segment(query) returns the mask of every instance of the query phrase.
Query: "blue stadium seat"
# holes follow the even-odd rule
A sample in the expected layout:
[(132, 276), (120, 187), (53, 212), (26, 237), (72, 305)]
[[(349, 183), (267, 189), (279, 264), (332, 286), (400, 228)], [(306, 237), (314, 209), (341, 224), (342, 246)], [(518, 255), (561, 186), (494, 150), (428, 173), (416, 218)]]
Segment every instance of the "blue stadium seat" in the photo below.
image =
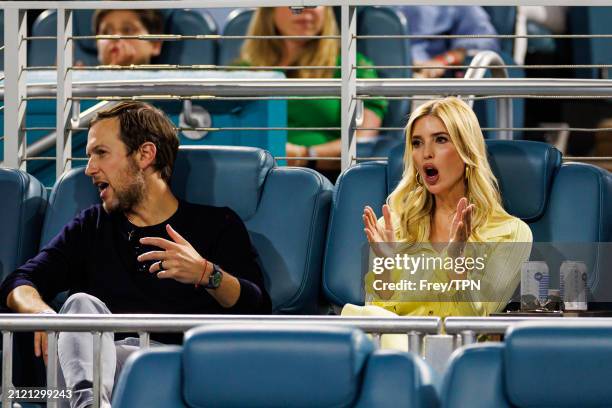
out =
[[(47, 201), (46, 191), (40, 182), (31, 175), (17, 169), (0, 168), (0, 193), (4, 199), (0, 201), (0, 223), (2, 227), (2, 234), (0, 234), (0, 279), (3, 279), (30, 258), (36, 254)], [(27, 377), (29, 382), (29, 359), (32, 354), (30, 349), (26, 358), (21, 354), (20, 341), (23, 337), (23, 333), (16, 333), (14, 340), (14, 359), (12, 376), (16, 384), (23, 385), (22, 381)], [(28, 345), (32, 344), (32, 337), (28, 337)], [(3, 305), (0, 312), (6, 313), (7, 311)], [(0, 355), (0, 365), (3, 360)], [(29, 408), (34, 405), (24, 405)]]
[(443, 381), (441, 396), (442, 408), (524, 407), (540, 408), (549, 407), (582, 407), (609, 406), (612, 396), (609, 379), (612, 374), (612, 329), (609, 325), (595, 324), (554, 324), (531, 323), (518, 325), (510, 329), (504, 343), (488, 343), (468, 346), (460, 349), (452, 356)]
[[(246, 35), (249, 24), (255, 9), (248, 9), (237, 9), (231, 12), (227, 18), (222, 32), (222, 36), (239, 36)], [(240, 53), (240, 49), (243, 43), (243, 40), (233, 40), (220, 38), (218, 42), (218, 51), (217, 60), (219, 65), (231, 65), (235, 63), (239, 60)]]
[[(172, 189), (178, 197), (194, 203), (231, 207), (245, 223), (253, 244), (258, 252), (266, 283), (276, 313), (312, 313), (316, 311), (320, 282), (321, 268), (332, 186), (326, 179), (311, 169), (276, 167), (270, 154), (262, 149), (243, 147), (190, 147), (180, 148), (172, 181)], [(51, 196), (41, 240), (44, 246), (71, 219), (81, 210), (99, 201), (98, 194), (89, 177), (84, 174), (83, 168), (76, 168), (63, 175), (56, 183)]]
[[(5, 45), (4, 44), (4, 14), (2, 10), (0, 10), (0, 47)], [(4, 51), (0, 51), (0, 71), (3, 71), (4, 67)]]
[[(612, 241), (612, 174), (592, 165), (571, 163), (561, 164), (561, 153), (548, 144), (528, 141), (486, 141), (491, 165), (499, 181), (506, 211), (530, 224), (535, 242), (597, 243)], [(388, 163), (365, 163), (352, 167), (341, 175), (336, 185), (332, 207), (324, 265), (323, 283), (324, 293), (333, 304), (342, 305), (346, 303), (364, 304), (363, 277), (366, 273), (367, 257), (367, 241), (363, 232), (362, 216), (364, 205), (370, 205), (380, 215), (381, 207), (402, 177), (404, 146), (398, 146), (391, 152)], [(592, 301), (604, 301), (607, 297), (612, 298), (612, 277), (603, 269), (601, 256), (590, 261), (600, 266), (593, 274), (598, 280), (597, 291), (593, 295)]]
[[(485, 11), (489, 14), (492, 23), (499, 35), (514, 35), (516, 31), (517, 15), (517, 6), (484, 6)], [(549, 53), (554, 53), (557, 47), (556, 40), (552, 38), (528, 38), (528, 53), (534, 53), (538, 52)], [(527, 34), (532, 35), (553, 35), (552, 31), (536, 22), (531, 21), (527, 21)], [(508, 55), (513, 55), (514, 49), (514, 39), (508, 38), (506, 39), (501, 39), (501, 51)]]
[[(485, 6), (483, 7), (489, 16), (492, 24), (499, 35), (515, 35), (517, 7), (513, 6)], [(513, 55), (514, 45), (514, 39), (504, 39), (500, 40), (501, 47), (501, 51), (509, 55)]]
[[(177, 64), (181, 65), (202, 64), (214, 64), (216, 55), (216, 45), (214, 41), (195, 40), (165, 41), (160, 56), (151, 61), (152, 64)], [(215, 22), (207, 13), (183, 9), (161, 11), (165, 17), (165, 33), (185, 35), (205, 35), (218, 34)], [(56, 47), (55, 40), (34, 40), (29, 43), (28, 65), (33, 66), (55, 66), (56, 54)], [(80, 61), (87, 66), (98, 66), (97, 51), (95, 40), (74, 40), (74, 62)], [(32, 36), (56, 36), (57, 18), (55, 10), (45, 10), (35, 21), (32, 28)], [(92, 19), (94, 10), (76, 10), (74, 14), (73, 32), (74, 36), (91, 36), (96, 34), (92, 31)]]
[[(560, 45), (558, 45), (558, 39), (547, 37), (549, 38), (528, 38), (527, 54), (543, 53), (546, 54), (554, 54), (559, 51)], [(526, 29), (528, 35), (542, 35), (551, 36), (555, 34), (548, 28), (534, 21), (527, 21)]]
[[(359, 8), (357, 19), (357, 35), (409, 35), (407, 20), (403, 13), (398, 12), (395, 8), (383, 6), (370, 6)], [(385, 66), (407, 66), (412, 64), (409, 39), (362, 39), (357, 42), (358, 51), (369, 58), (374, 65)], [(376, 141), (367, 144), (359, 143), (358, 157), (379, 157), (388, 155), (392, 147), (402, 142), (403, 138), (403, 131), (386, 131), (380, 134)], [(381, 127), (405, 127), (410, 109), (410, 100), (390, 100), (388, 108)], [(383, 78), (412, 78), (412, 71), (408, 68), (400, 69), (377, 69), (378, 77)]]
[[(612, 17), (612, 7), (570, 7), (568, 10), (568, 32), (572, 34), (610, 35), (610, 20)], [(572, 64), (610, 64), (612, 61), (612, 44), (608, 38), (593, 38), (589, 39), (571, 39), (573, 56)], [(601, 69), (597, 68), (588, 69), (574, 69), (576, 77), (583, 78), (609, 78), (608, 75), (601, 75)]]
[(236, 325), (213, 325), (194, 329), (187, 333), (183, 347), (161, 347), (135, 353), (127, 362), (114, 391), (113, 408), (144, 406), (152, 408), (199, 407), (402, 407), (437, 407), (437, 397), (430, 368), (415, 354), (390, 351), (375, 351), (372, 341), (360, 330), (336, 327), (263, 325), (254, 323), (248, 327)]
[(46, 206), (46, 191), (40, 182), (32, 176), (20, 170), (4, 168), (0, 168), (0, 193), (4, 198), (0, 202), (0, 216), (2, 228), (2, 234), (0, 234), (0, 279), (4, 279), (9, 274), (36, 254)]

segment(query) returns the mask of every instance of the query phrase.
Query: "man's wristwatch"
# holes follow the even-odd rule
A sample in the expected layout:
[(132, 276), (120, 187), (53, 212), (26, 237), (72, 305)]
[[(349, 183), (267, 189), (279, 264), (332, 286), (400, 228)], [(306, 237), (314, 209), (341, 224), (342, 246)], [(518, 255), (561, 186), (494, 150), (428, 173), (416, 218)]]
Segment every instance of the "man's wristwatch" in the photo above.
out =
[(220, 285), (223, 277), (223, 273), (219, 266), (216, 264), (212, 263), (213, 268), (212, 272), (209, 277), (208, 282), (207, 284), (202, 286), (203, 288), (208, 289), (217, 289)]

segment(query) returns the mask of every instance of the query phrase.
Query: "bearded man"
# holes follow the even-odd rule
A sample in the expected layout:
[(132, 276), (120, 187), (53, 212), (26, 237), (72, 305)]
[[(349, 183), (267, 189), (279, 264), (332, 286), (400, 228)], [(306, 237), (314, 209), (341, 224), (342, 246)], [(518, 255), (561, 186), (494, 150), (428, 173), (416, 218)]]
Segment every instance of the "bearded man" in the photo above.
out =
[[(56, 313), (48, 304), (61, 292), (68, 291), (70, 296), (58, 313), (104, 314), (119, 313), (210, 314), (215, 313), (246, 314), (270, 313), (271, 305), (248, 233), (240, 218), (231, 209), (193, 204), (177, 199), (172, 192), (169, 184), (179, 143), (175, 127), (161, 111), (143, 102), (124, 102), (98, 114), (90, 126), (86, 150), (89, 160), (85, 171), (99, 191), (101, 202), (82, 211), (37, 255), (7, 277), (0, 287), (0, 301), (14, 311), (21, 313)], [(91, 334), (64, 332), (58, 337), (58, 353), (61, 370), (60, 383), (72, 391), (71, 408), (87, 407), (92, 404), (93, 359)], [(137, 338), (115, 339), (112, 333), (106, 333), (102, 341), (103, 371), (102, 406), (109, 406), (113, 385), (127, 356), (138, 348)], [(34, 335), (35, 356), (47, 357), (46, 333), (40, 332)], [(152, 338), (165, 343), (180, 343), (181, 336), (162, 334)]]

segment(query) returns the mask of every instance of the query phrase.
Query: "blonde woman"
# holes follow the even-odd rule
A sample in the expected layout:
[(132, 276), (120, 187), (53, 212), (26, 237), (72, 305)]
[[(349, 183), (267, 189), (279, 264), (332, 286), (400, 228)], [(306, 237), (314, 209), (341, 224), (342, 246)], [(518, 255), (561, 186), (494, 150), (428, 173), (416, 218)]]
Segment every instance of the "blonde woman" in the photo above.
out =
[[(453, 279), (466, 280), (478, 278), (482, 285), (479, 290), (448, 292), (443, 300), (437, 301), (439, 293), (426, 293), (417, 291), (391, 290), (388, 285), (383, 288), (380, 282), (397, 282), (407, 274), (394, 268), (387, 268), (377, 274), (370, 272), (366, 278), (366, 294), (370, 295), (369, 303), (400, 315), (427, 315), (443, 317), (469, 315), (485, 316), (503, 310), (520, 282), (520, 267), (529, 257), (533, 235), (528, 226), (521, 220), (508, 214), (502, 206), (496, 179), (487, 160), (484, 140), (475, 113), (459, 98), (450, 97), (440, 100), (431, 101), (419, 107), (411, 116), (406, 129), (406, 143), (403, 178), (382, 207), (383, 217), (377, 221), (373, 208), (365, 207), (363, 215), (366, 236), (377, 256), (389, 256), (391, 243), (401, 246), (403, 251), (425, 257), (441, 257), (455, 261), (478, 255), (484, 256), (485, 270), (476, 272), (474, 267), (458, 277), (456, 272), (435, 270), (422, 276), (436, 283), (447, 283)], [(347, 305), (342, 315), (377, 314), (376, 310)], [(374, 280), (379, 280), (378, 285), (373, 285)]]
[[(241, 51), (240, 64), (255, 66), (308, 66), (315, 67), (340, 65), (340, 42), (336, 39), (251, 39), (245, 41)], [(327, 36), (339, 34), (332, 7), (319, 6), (305, 9), (299, 14), (293, 14), (288, 7), (262, 8), (257, 9), (249, 26), (248, 35), (259, 36)], [(301, 128), (318, 127), (340, 127), (340, 100), (288, 100), (288, 126)], [(331, 130), (297, 130), (288, 132), (287, 157), (339, 157), (341, 149), (340, 132)], [(387, 105), (385, 100), (370, 100), (365, 103), (364, 121), (361, 127), (368, 128), (380, 127)], [(285, 72), (288, 78), (340, 78), (340, 69), (292, 69)], [(321, 160), (316, 163), (316, 168), (334, 180), (340, 167), (339, 161), (327, 161)], [(356, 75), (361, 78), (376, 78), (376, 71), (369, 69), (359, 69)], [(375, 136), (377, 131), (365, 130), (358, 132), (357, 137)], [(373, 65), (359, 53), (357, 59), (357, 65)], [(301, 160), (291, 160), (290, 165), (314, 165)]]

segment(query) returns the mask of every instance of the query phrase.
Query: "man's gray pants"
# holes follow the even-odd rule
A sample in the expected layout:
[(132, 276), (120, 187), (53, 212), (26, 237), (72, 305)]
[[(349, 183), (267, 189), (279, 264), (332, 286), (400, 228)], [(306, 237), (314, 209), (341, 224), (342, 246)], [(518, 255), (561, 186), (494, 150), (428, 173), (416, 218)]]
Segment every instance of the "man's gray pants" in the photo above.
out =
[[(68, 406), (67, 400), (61, 400), (61, 407), (82, 408), (93, 404), (93, 334), (84, 332), (61, 332), (58, 337), (58, 353), (60, 369), (58, 373), (58, 389), (69, 389), (74, 391)], [(114, 342), (114, 333), (104, 333), (101, 340), (102, 360), (102, 368), (101, 407), (110, 407), (110, 403), (114, 384), (117, 379), (126, 360), (130, 354), (139, 349), (139, 341), (136, 337)], [(111, 314), (106, 305), (96, 297), (83, 293), (76, 293), (69, 297), (60, 310), (59, 314)]]

